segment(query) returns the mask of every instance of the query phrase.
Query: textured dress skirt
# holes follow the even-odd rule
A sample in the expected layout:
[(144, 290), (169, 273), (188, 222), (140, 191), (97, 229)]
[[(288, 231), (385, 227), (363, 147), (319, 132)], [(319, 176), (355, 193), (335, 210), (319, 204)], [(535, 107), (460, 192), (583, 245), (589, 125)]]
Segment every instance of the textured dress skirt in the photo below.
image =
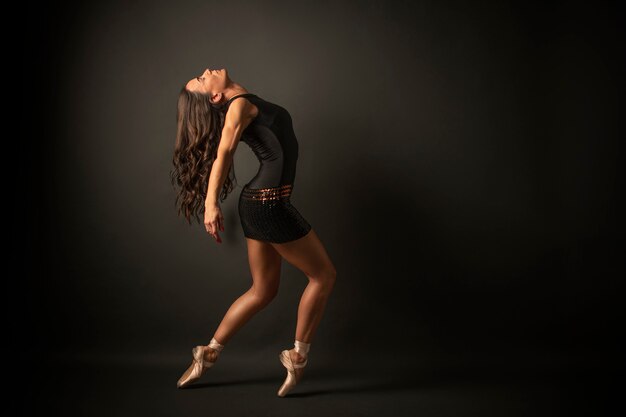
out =
[(266, 188), (249, 188), (246, 183), (239, 197), (238, 208), (241, 224), (245, 237), (272, 243), (283, 243), (298, 239), (306, 235), (312, 227), (307, 221), (290, 202), (291, 193), (293, 188), (293, 184), (287, 184), (276, 187)]

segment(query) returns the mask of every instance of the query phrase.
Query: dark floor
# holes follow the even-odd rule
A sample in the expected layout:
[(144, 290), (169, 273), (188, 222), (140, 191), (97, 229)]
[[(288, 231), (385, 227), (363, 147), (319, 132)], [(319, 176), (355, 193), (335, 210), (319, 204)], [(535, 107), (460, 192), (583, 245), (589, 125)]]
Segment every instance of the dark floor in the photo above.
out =
[(551, 363), (516, 362), (515, 366), (480, 363), (459, 365), (458, 361), (449, 360), (431, 361), (428, 366), (408, 366), (405, 359), (390, 355), (386, 364), (352, 360), (341, 366), (312, 356), (300, 384), (285, 398), (276, 397), (276, 393), (286, 373), (278, 361), (278, 352), (263, 351), (252, 356), (233, 353), (226, 355), (194, 385), (186, 389), (176, 389), (176, 381), (189, 364), (191, 357), (135, 356), (101, 357), (91, 356), (59, 357), (50, 363), (48, 372), (31, 381), (34, 397), (32, 403), (36, 413), (57, 413), (64, 416), (196, 416), (354, 416), (516, 416), (625, 415), (621, 400), (624, 374), (591, 366), (575, 366)]

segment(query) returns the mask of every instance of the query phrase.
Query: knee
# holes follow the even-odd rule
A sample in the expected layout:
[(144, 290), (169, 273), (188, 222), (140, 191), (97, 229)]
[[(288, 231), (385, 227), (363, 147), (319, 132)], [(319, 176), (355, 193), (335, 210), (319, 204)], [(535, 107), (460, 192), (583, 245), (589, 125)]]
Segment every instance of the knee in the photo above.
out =
[(259, 308), (263, 308), (270, 304), (276, 296), (278, 292), (278, 288), (272, 288), (260, 290), (252, 288), (252, 293), (254, 297), (255, 301)]
[(322, 271), (315, 277), (308, 277), (312, 280), (318, 283), (324, 287), (328, 291), (332, 290), (336, 281), (336, 277), (337, 273), (335, 267), (331, 264)]

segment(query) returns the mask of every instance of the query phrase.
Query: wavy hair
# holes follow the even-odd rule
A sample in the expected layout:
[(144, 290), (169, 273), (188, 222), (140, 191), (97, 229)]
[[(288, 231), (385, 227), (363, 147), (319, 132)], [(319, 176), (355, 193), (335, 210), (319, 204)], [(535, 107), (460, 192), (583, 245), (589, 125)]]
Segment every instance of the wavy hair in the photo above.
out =
[[(175, 203), (178, 215), (182, 213), (190, 225), (194, 217), (199, 223), (203, 223), (202, 216), (204, 212), (209, 176), (213, 163), (217, 156), (217, 151), (225, 118), (227, 107), (225, 103), (217, 105), (210, 102), (210, 96), (207, 94), (190, 91), (183, 86), (179, 95), (177, 109), (177, 130), (173, 158), (172, 162), (174, 166), (170, 173), (172, 185), (180, 187), (177, 194)], [(219, 196), (220, 202), (224, 201), (237, 183), (233, 163), (230, 168)]]

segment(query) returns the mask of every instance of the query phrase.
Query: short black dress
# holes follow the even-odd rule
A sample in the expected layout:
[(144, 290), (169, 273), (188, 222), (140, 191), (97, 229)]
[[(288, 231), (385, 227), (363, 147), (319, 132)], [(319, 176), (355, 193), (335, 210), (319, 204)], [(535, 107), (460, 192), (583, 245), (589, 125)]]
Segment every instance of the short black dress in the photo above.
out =
[(287, 110), (280, 106), (265, 100), (252, 93), (242, 93), (231, 98), (226, 102), (227, 108), (235, 98), (245, 97), (258, 108), (258, 114), (242, 133), (240, 140), (250, 147), (260, 162), (260, 167), (256, 175), (244, 186), (239, 198), (238, 209), (243, 232), (246, 237), (271, 243), (284, 243), (298, 239), (306, 235), (311, 230), (311, 226), (307, 221), (291, 203), (290, 198), (294, 185), (298, 155), (298, 142), (293, 129), (291, 116)]

